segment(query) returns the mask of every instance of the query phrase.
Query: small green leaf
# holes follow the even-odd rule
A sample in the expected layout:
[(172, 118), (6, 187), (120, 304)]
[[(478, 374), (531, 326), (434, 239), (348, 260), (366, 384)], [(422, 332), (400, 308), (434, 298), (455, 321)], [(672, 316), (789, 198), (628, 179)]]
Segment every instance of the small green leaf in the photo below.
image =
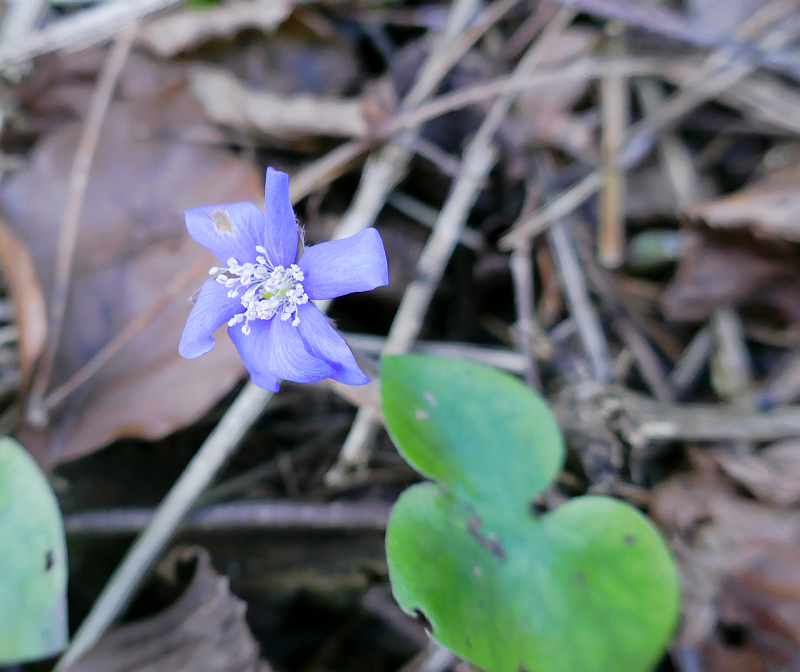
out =
[(677, 618), (679, 588), (675, 566), (660, 535), (640, 512), (625, 503), (606, 497), (578, 497), (545, 516), (536, 517), (530, 504), (556, 477), (563, 465), (564, 451), (560, 430), (545, 403), (516, 379), (486, 367), (432, 357), (404, 356), (383, 359), (382, 394), (387, 427), (401, 454), (420, 472), (438, 482), (415, 485), (402, 494), (392, 513), (387, 534), (387, 554), (393, 590), (398, 603), (409, 612), (422, 611), (432, 625), (434, 638), (458, 654), (491, 672), (603, 672), (644, 672), (652, 667), (669, 640)]
[(29, 454), (13, 440), (3, 436), (0, 440), (0, 666), (47, 658), (56, 654), (64, 647), (67, 637), (66, 586), (67, 573), (65, 537), (59, 507), (47, 480)]

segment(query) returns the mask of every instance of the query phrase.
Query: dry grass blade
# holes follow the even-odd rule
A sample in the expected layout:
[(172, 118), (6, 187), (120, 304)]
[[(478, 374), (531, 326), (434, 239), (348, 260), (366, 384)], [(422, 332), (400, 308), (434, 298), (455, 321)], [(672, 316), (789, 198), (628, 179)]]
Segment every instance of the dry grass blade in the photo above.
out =
[(51, 300), (47, 339), (32, 386), (28, 402), (28, 417), (32, 424), (42, 426), (46, 423), (47, 411), (43, 403), (61, 334), (69, 290), (72, 265), (89, 174), (105, 116), (124, 65), (127, 59), (140, 24), (136, 21), (119, 34), (100, 75), (74, 159), (60, 233), (53, 293)]
[[(624, 260), (625, 236), (625, 220), (626, 178), (624, 170), (619, 166), (618, 157), (623, 143), (625, 131), (630, 119), (630, 106), (629, 83), (626, 78), (618, 76), (607, 76), (602, 78), (600, 84), (602, 124), (602, 149), (604, 165), (605, 179), (600, 198), (598, 245), (598, 253), (601, 264), (609, 268), (618, 268)], [(609, 54), (615, 56), (624, 55), (625, 47), (622, 26), (613, 22), (607, 29), (609, 43), (608, 48)]]
[[(418, 335), (431, 300), (453, 252), (484, 181), (496, 159), (496, 152), (492, 144), (494, 136), (514, 100), (514, 94), (505, 94), (495, 102), (465, 152), (460, 175), (452, 186), (432, 233), (417, 263), (416, 279), (406, 289), (390, 329), (384, 353), (395, 354), (407, 352)], [(337, 485), (344, 481), (351, 470), (363, 467), (368, 460), (369, 446), (377, 430), (375, 412), (363, 408), (357, 415), (352, 429), (343, 446), (338, 461), (325, 477), (328, 485)], [(561, 10), (551, 21), (543, 33), (517, 66), (512, 77), (524, 77), (539, 66), (553, 43), (572, 21), (576, 13), (570, 10)]]
[[(731, 50), (725, 49), (713, 53), (697, 71), (692, 79), (678, 92), (665, 101), (649, 115), (629, 128), (624, 147), (618, 157), (618, 165), (622, 168), (631, 168), (644, 158), (663, 132), (669, 129), (688, 112), (703, 102), (712, 99), (754, 71), (757, 65), (744, 60)], [(524, 239), (541, 233), (556, 217), (568, 214), (581, 205), (600, 189), (604, 181), (600, 171), (596, 170), (552, 200), (530, 216), (517, 222), (499, 242), (500, 247), (509, 250), (520, 244)], [(777, 21), (787, 8), (781, 0), (775, 0), (753, 16), (739, 31), (741, 38), (750, 37), (767, 22)], [(776, 46), (781, 46), (790, 42), (796, 33), (796, 26), (780, 26), (766, 30), (766, 36), (761, 40)]]
[(121, 0), (117, 2), (100, 3), (97, 7), (77, 13), (73, 16), (31, 33), (23, 39), (0, 45), (0, 67), (18, 64), (44, 54), (63, 49), (76, 47), (83, 48), (96, 44), (116, 35), (132, 22), (181, 3), (181, 0)]

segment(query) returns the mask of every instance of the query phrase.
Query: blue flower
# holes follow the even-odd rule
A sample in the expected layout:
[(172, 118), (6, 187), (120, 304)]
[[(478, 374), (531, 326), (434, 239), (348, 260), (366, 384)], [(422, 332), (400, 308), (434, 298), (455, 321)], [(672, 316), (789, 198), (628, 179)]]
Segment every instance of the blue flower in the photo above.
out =
[(297, 260), (298, 228), (289, 197), (288, 174), (268, 168), (265, 189), (265, 214), (254, 204), (248, 202), (196, 208), (185, 212), (187, 229), (191, 237), (214, 254), (226, 266), (209, 270), (216, 277), (205, 282), (187, 321), (179, 346), (180, 355), (191, 360), (213, 350), (215, 342), (211, 335), (224, 323), (254, 383), (277, 393), (280, 379), (304, 383), (329, 378), (351, 385), (360, 385), (370, 381), (360, 369), (347, 345), (325, 316), (309, 299), (326, 300), (388, 284), (387, 259), (380, 234), (373, 228), (368, 228), (348, 238), (323, 243), (307, 248)]

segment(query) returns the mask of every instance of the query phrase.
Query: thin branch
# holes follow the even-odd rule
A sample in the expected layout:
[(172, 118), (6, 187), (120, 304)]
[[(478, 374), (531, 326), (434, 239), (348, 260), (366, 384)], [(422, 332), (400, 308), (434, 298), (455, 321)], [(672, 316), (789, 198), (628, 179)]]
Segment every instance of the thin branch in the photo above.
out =
[[(632, 168), (646, 156), (663, 132), (669, 129), (687, 113), (702, 103), (713, 98), (754, 71), (758, 67), (750, 63), (731, 50), (726, 49), (714, 52), (695, 73), (692, 79), (651, 113), (628, 129), (625, 145), (618, 158), (619, 168)], [(556, 217), (568, 214), (588, 200), (603, 184), (601, 171), (595, 170), (577, 184), (568, 189), (527, 218), (519, 220), (499, 242), (501, 249), (512, 249), (525, 239), (541, 233)], [(762, 41), (770, 42), (774, 48), (790, 42), (796, 34), (796, 30), (788, 30), (779, 26), (767, 32)], [(759, 17), (773, 17), (769, 10), (782, 3), (778, 0), (758, 11), (746, 27), (741, 29), (742, 37), (750, 37), (752, 31), (763, 27)]]
[[(514, 94), (506, 94), (495, 101), (472, 141), (465, 151), (460, 175), (452, 186), (435, 226), (418, 261), (416, 276), (406, 289), (390, 329), (384, 353), (393, 354), (407, 352), (418, 335), (431, 300), (455, 248), (468, 216), (496, 159), (493, 138), (515, 98)], [(326, 482), (330, 485), (342, 484), (351, 470), (363, 467), (369, 458), (369, 447), (378, 429), (376, 413), (371, 409), (360, 409), (357, 415), (350, 434), (345, 441), (336, 464), (326, 475)], [(543, 33), (516, 67), (513, 77), (524, 77), (540, 65), (551, 49), (553, 44), (573, 20), (575, 12), (561, 9), (551, 21)]]
[(29, 34), (23, 39), (0, 44), (0, 67), (19, 64), (41, 55), (72, 47), (86, 48), (117, 35), (133, 22), (164, 9), (180, 4), (183, 0), (119, 0), (115, 2), (102, 3), (97, 7), (79, 12), (72, 16)]
[(139, 27), (138, 20), (120, 33), (105, 63), (91, 100), (87, 116), (75, 154), (69, 181), (63, 220), (60, 228), (47, 339), (32, 386), (29, 401), (29, 418), (32, 424), (40, 426), (46, 423), (47, 411), (43, 404), (43, 398), (47, 390), (56, 352), (60, 339), (69, 291), (75, 249), (88, 179), (104, 120), (121, 72), (126, 62)]
[[(247, 500), (209, 506), (198, 510), (185, 519), (184, 530), (196, 532), (228, 532), (232, 530), (332, 530), (340, 531), (384, 530), (389, 517), (390, 505), (381, 503), (358, 502), (306, 503), (291, 501), (283, 502)], [(115, 535), (136, 533), (150, 525), (155, 518), (155, 509), (130, 508), (86, 512), (67, 515), (63, 521), (67, 535)]]

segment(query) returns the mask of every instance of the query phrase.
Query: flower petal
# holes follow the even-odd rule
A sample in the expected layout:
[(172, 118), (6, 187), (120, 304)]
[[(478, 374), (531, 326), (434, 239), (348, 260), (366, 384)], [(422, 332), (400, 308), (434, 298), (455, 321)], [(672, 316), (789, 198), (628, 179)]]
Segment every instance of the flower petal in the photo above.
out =
[(255, 204), (248, 202), (199, 207), (185, 211), (186, 225), (191, 238), (210, 251), (226, 266), (229, 258), (234, 257), (239, 263), (254, 262), (258, 254), (255, 248), (263, 243), (265, 220), (264, 214)]
[(388, 284), (388, 266), (384, 246), (380, 235), (375, 228), (367, 228), (348, 238), (321, 243), (308, 248), (303, 254), (298, 262), (305, 275), (303, 286), (310, 299), (318, 300), (332, 299), (349, 293), (367, 291)]
[(336, 372), (329, 364), (315, 357), (306, 350), (297, 329), (288, 321), (273, 318), (268, 320), (255, 320), (250, 322), (250, 333), (246, 335), (241, 332), (241, 326), (237, 325), (228, 329), (229, 334), (254, 382), (262, 386), (259, 380), (267, 376), (302, 383), (312, 382), (333, 376)]
[(369, 378), (362, 372), (346, 342), (330, 323), (325, 315), (313, 304), (305, 304), (298, 307), (298, 315), (300, 322), (297, 328), (307, 350), (316, 357), (326, 362), (334, 368), (335, 374), (330, 377), (339, 382), (351, 385), (361, 385), (369, 382)]
[(280, 265), (286, 267), (296, 262), (298, 243), (298, 232), (297, 221), (290, 200), (288, 175), (269, 167), (266, 174), (265, 192), (266, 232), (264, 246), (267, 251), (267, 259), (275, 266)]
[(215, 341), (212, 337), (213, 333), (222, 325), (244, 309), (240, 301), (228, 297), (228, 288), (212, 279), (204, 282), (197, 300), (187, 320), (179, 345), (179, 353), (183, 358), (194, 359), (212, 350), (215, 346)]

